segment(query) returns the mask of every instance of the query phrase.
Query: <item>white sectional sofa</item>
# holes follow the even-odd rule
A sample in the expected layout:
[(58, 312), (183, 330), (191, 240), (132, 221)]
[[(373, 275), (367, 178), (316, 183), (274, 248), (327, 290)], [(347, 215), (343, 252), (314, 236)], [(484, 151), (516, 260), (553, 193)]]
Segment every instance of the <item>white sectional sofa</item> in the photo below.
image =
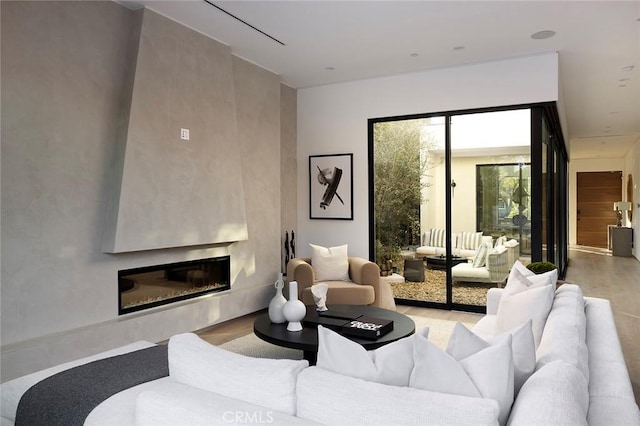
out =
[[(404, 386), (393, 386), (344, 375), (319, 367), (308, 367), (306, 361), (254, 359), (230, 353), (208, 344), (191, 333), (171, 338), (168, 352), (169, 376), (133, 387), (108, 398), (94, 409), (84, 423), (88, 425), (218, 425), (257, 423), (281, 425), (322, 424), (339, 425), (496, 425), (501, 407), (495, 399), (455, 395)], [(542, 318), (543, 327), (535, 357), (535, 369), (521, 387), (511, 407), (507, 407), (508, 425), (640, 425), (640, 413), (636, 404), (617, 335), (610, 305), (607, 300), (583, 297), (578, 286), (565, 284), (555, 292), (548, 317)], [(16, 379), (2, 384), (2, 426), (14, 425), (19, 398), (30, 386), (53, 372), (92, 360), (83, 360)], [(491, 289), (488, 294), (487, 313), (472, 330), (480, 336), (491, 337), (497, 329), (498, 308), (505, 289)], [(136, 343), (115, 351), (119, 353), (152, 345), (148, 343)], [(394, 366), (407, 367), (394, 354)], [(112, 356), (113, 351), (100, 356)]]
[[(536, 352), (536, 370), (523, 386), (512, 407), (509, 424), (540, 425), (546, 424), (630, 425), (640, 425), (640, 413), (637, 406), (615, 326), (612, 310), (608, 300), (583, 296), (578, 285), (564, 284), (558, 288)], [(504, 289), (491, 288), (487, 297), (487, 314), (474, 327), (473, 332), (482, 336), (491, 335), (495, 329), (496, 314)]]

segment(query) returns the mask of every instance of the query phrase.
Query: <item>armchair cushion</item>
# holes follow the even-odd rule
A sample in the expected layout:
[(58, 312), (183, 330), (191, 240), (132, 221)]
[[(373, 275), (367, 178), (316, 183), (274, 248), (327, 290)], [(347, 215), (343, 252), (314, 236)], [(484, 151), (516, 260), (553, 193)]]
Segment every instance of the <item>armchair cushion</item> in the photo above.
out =
[[(338, 304), (361, 305), (371, 305), (375, 300), (375, 292), (372, 286), (355, 284), (351, 282), (341, 281), (324, 281), (328, 287), (326, 304), (331, 305)], [(311, 288), (307, 287), (302, 292), (302, 300), (305, 305), (312, 305), (315, 303), (311, 292)]]
[(309, 244), (312, 250), (311, 262), (313, 266), (316, 281), (349, 281), (348, 245), (345, 245), (333, 247), (328, 248), (312, 244)]

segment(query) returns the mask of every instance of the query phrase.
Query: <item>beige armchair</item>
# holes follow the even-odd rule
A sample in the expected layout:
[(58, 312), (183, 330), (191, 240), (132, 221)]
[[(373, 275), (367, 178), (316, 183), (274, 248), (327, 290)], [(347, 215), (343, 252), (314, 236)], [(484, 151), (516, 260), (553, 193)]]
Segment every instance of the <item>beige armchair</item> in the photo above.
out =
[[(327, 304), (337, 304), (368, 305), (395, 310), (395, 303), (388, 283), (380, 280), (380, 271), (378, 265), (366, 259), (358, 257), (349, 257), (349, 276), (352, 281), (323, 281), (328, 285)], [(299, 298), (307, 305), (313, 305), (314, 301), (310, 288), (316, 281), (310, 258), (294, 258), (287, 263), (287, 281), (298, 281)]]

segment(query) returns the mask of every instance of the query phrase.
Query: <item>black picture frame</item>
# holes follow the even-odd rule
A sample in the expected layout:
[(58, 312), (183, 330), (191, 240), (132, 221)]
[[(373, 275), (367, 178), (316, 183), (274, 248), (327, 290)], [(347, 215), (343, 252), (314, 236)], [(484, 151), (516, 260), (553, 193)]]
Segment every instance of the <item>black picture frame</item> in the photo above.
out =
[(347, 153), (345, 154), (330, 154), (309, 156), (309, 203), (310, 219), (353, 220), (353, 154)]

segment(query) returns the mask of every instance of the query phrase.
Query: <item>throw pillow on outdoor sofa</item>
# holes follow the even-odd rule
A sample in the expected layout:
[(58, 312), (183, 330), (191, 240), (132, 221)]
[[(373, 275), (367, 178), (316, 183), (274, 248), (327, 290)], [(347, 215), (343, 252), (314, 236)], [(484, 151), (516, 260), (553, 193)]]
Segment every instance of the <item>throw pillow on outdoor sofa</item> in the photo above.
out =
[(491, 249), (487, 243), (481, 243), (476, 250), (472, 262), (472, 267), (477, 268), (484, 267), (487, 261), (487, 257)]
[(462, 232), (459, 237), (460, 239), (458, 244), (458, 248), (463, 249), (474, 250), (479, 247), (482, 241), (482, 237), (483, 233), (481, 232)]

